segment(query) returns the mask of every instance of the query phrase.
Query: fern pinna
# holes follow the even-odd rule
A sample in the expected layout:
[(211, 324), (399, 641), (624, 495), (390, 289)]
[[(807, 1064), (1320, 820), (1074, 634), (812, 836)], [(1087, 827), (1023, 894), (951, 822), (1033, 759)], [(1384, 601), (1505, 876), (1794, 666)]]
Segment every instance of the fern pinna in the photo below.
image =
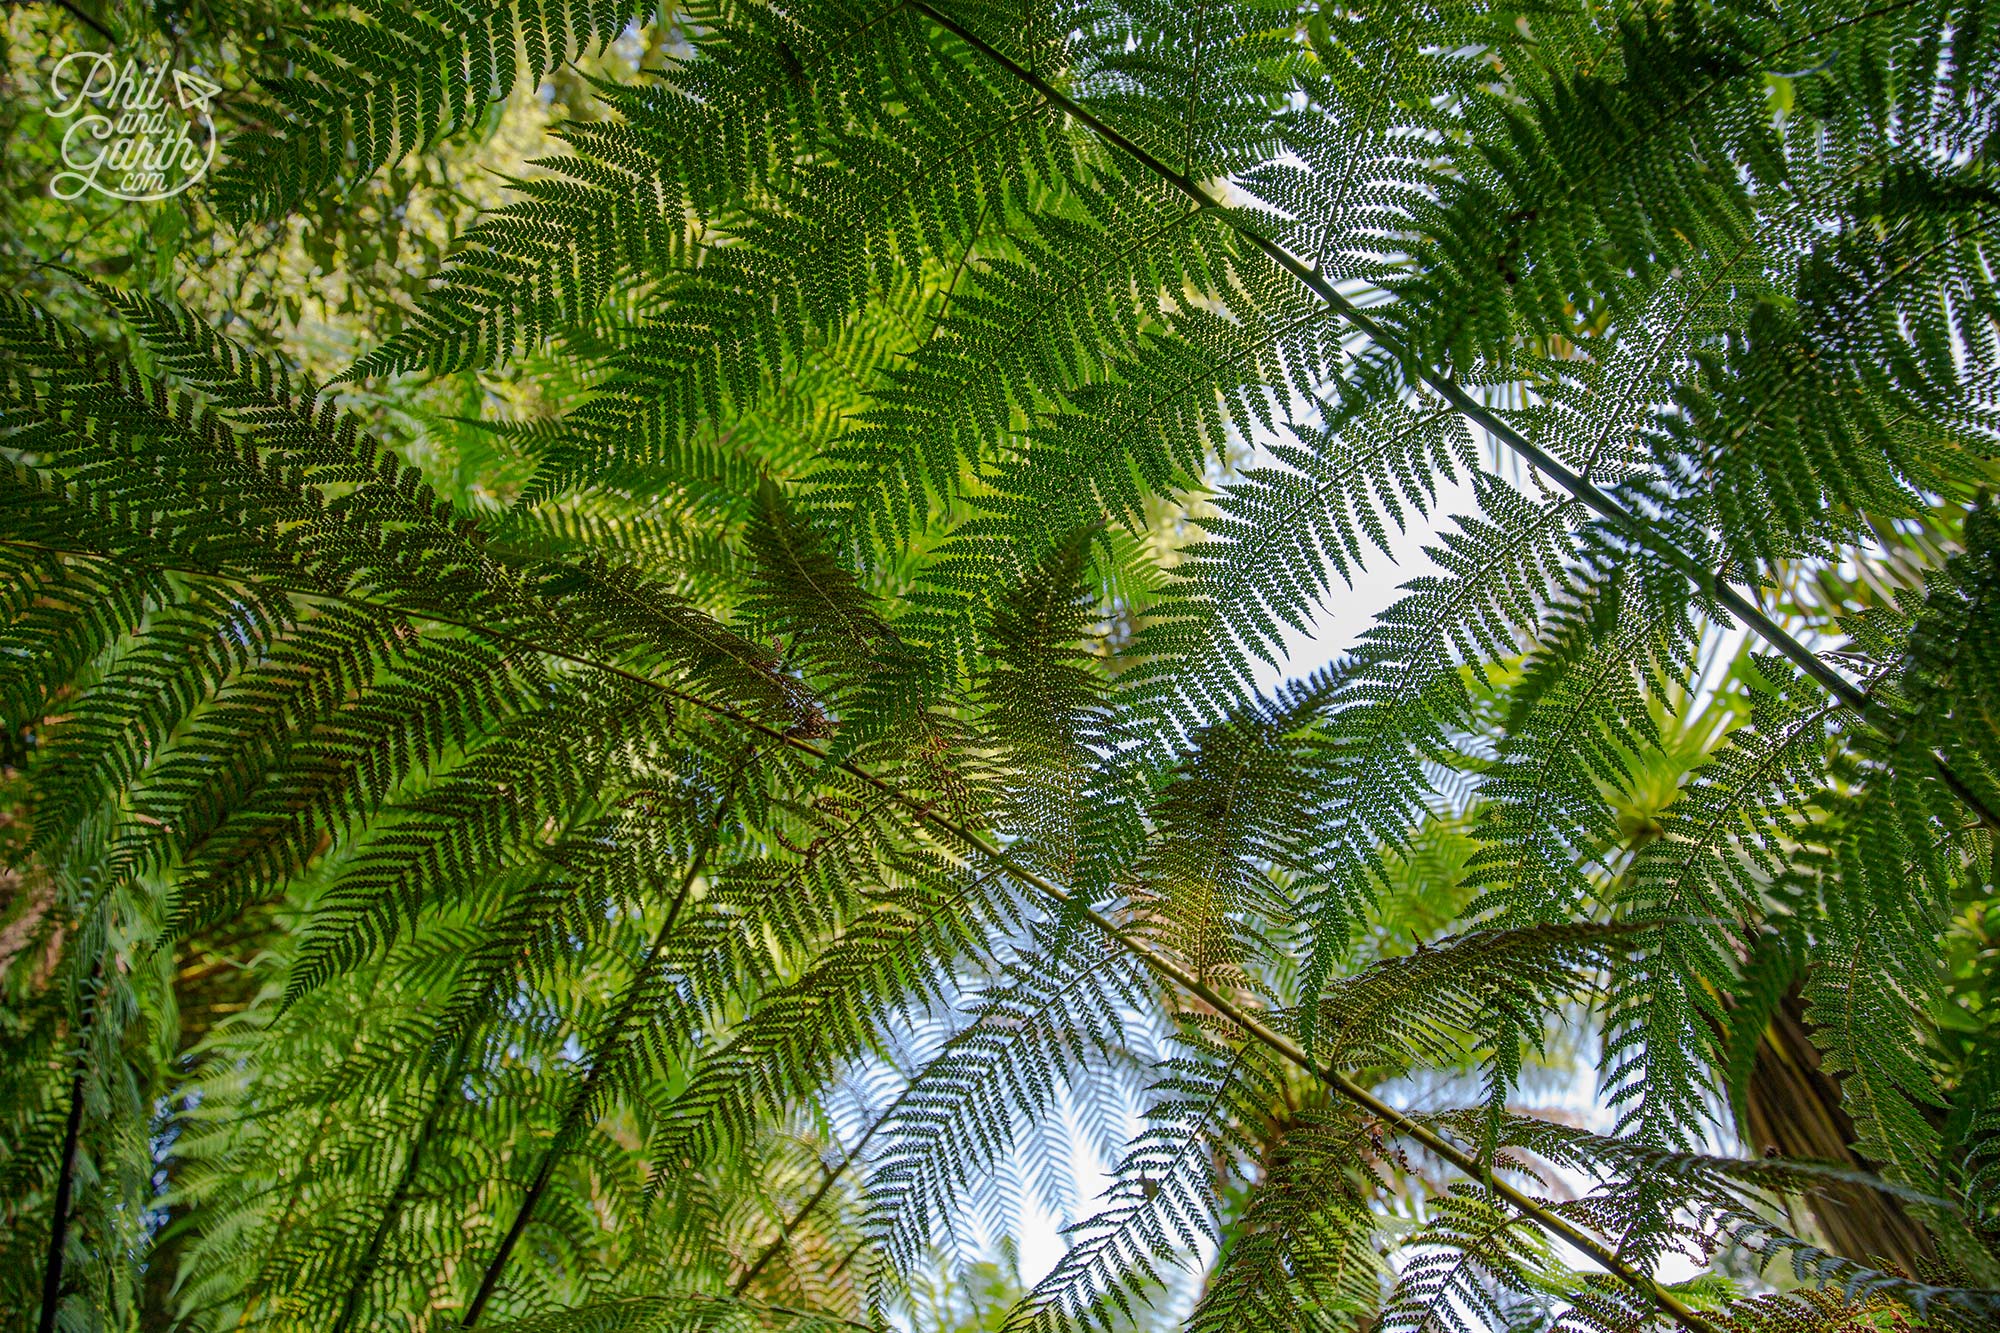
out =
[[(1975, 1), (1353, 9), (1258, 0), (985, 6), (971, 0), (694, 6), (663, 15), (581, 0), (425, 1), (316, 23), (213, 192), (238, 220), (266, 219), (478, 122), (489, 103), (640, 22), (674, 27), (666, 65), (617, 86), (462, 244), (404, 328), (349, 367), (346, 382), (539, 367), (565, 388), (558, 412), (472, 423), (528, 477), (506, 507), (453, 506), (342, 398), (163, 298), (96, 288), (132, 345), (108, 347), (21, 298), (0, 306), (6, 721), (24, 739), (33, 831), (9, 949), (7, 1144), (9, 1291), (69, 1326), (883, 1326), (974, 1205), (1063, 1182), (1018, 1176), (1057, 1125), (1094, 1124), (1112, 1181), (1010, 1326), (1127, 1325), (1173, 1307), (1176, 1268), (1207, 1266), (1187, 1321), (1206, 1328), (1983, 1327), (2000, 1316), (1999, 1084), (1937, 943), (1991, 894), (2000, 782), (2000, 521), (1989, 504), (2000, 344), (1991, 248), (1997, 16)], [(1765, 1020), (1795, 990), (1864, 1169), (1724, 1153)], [(1260, 694), (1255, 674), (1412, 521), (1436, 522), (1444, 483), (1471, 488), (1422, 574), (1333, 667)], [(174, 958), (247, 921), (255, 992), (195, 1044), (176, 1040)], [(1830, 1183), (1896, 1201), (1927, 1237), (1921, 1267), (1827, 1248), (1810, 1222)], [(1535, 1053), (1579, 1030), (1597, 1042), (1607, 1135), (1521, 1113)], [(1811, 601), (1915, 529), (1942, 534), (1908, 577)]]

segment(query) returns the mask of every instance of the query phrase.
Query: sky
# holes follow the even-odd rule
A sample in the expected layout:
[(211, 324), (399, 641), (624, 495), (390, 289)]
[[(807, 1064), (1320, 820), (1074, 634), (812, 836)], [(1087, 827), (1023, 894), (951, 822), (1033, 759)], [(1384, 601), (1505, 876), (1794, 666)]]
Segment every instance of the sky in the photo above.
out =
[[(1439, 482), (1436, 504), (1428, 517), (1406, 512), (1408, 526), (1391, 541), (1389, 554), (1365, 547), (1366, 567), (1356, 571), (1351, 587), (1336, 576), (1309, 634), (1286, 627), (1287, 659), (1281, 669), (1262, 662), (1257, 663), (1256, 684), (1267, 695), (1283, 680), (1300, 678), (1352, 650), (1379, 613), (1397, 600), (1403, 583), (1421, 575), (1440, 572), (1424, 548), (1436, 544), (1438, 532), (1449, 527), (1451, 516), (1478, 512), (1470, 483)], [(1260, 458), (1256, 466), (1272, 465)]]

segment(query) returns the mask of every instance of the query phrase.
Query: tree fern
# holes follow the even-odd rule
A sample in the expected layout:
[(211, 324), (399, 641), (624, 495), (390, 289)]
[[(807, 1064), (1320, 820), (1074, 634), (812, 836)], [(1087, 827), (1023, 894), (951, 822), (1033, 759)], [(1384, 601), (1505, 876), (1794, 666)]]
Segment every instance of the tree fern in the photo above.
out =
[[(408, 320), (325, 388), (168, 299), (91, 287), (134, 348), (114, 347), (20, 297), (0, 302), (0, 689), (10, 733), (33, 728), (30, 870), (48, 884), (37, 952), (10, 955), (6, 1178), (36, 1222), (77, 1189), (66, 1318), (129, 1325), (141, 1256), (178, 1246), (185, 1325), (881, 1326), (963, 1211), (1080, 1100), (1130, 1098), (1141, 1119), (1102, 1198), (1010, 1321), (1036, 1330), (1133, 1321), (1180, 1265), (1207, 1266), (1195, 1326), (1830, 1327), (1881, 1315), (1971, 1326), (1994, 1315), (1990, 1083), (1934, 1058), (1947, 911), (1990, 878), (1996, 803), (1993, 439), (1992, 16), (1976, 4), (1351, 12), (1270, 2), (1016, 6), (916, 1), (688, 10), (666, 64), (557, 131), (562, 148), (464, 240)], [(473, 125), (491, 103), (650, 16), (613, 4), (357, 7), (313, 25), (214, 189), (226, 213), (268, 219)], [(1757, 950), (1780, 937), (1866, 1160), (1938, 1240), (1939, 1271), (1893, 1274), (1777, 1220), (1828, 1168), (1712, 1153), (1771, 990)], [(514, 509), (450, 504), (365, 414), (425, 379), (546, 367), (558, 411), (446, 424), (520, 455)], [(1433, 525), (1432, 561), (1339, 662), (1261, 695), (1254, 673), (1415, 519)], [(170, 1034), (176, 945), (257, 911), (256, 999), (184, 1051)], [(1940, 513), (1951, 548), (1898, 597), (1836, 622), (1801, 609), (1800, 585), (1876, 559), (1875, 534)], [(1525, 1062), (1565, 1022), (1592, 1026), (1615, 1136), (1515, 1114)], [(1726, 1243), (1808, 1285), (1802, 1296), (1660, 1279), (1670, 1251), (1704, 1264)], [(1374, 932), (1410, 877), (1437, 874), (1454, 920)], [(1443, 518), (1439, 486), (1464, 480), (1477, 512)], [(1710, 673), (1729, 627), (1762, 641)], [(1559, 1199), (1536, 1160), (1590, 1179)], [(1400, 1104), (1418, 1086), (1461, 1109)]]

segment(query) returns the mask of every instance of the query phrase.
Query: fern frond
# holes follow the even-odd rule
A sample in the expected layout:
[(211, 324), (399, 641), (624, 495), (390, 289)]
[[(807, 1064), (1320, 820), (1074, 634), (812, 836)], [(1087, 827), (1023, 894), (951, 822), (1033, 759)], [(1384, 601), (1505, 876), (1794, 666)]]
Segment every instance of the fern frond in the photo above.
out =
[(412, 6), (361, 0), (349, 15), (315, 20), (292, 53), (300, 72), (264, 82), (267, 104), (257, 109), (265, 127), (238, 134), (210, 188), (225, 214), (241, 221), (277, 218), (323, 190), (352, 188), (385, 166), (479, 122), (490, 103), (507, 97), (519, 79), (533, 87), (558, 65), (611, 41), (631, 22), (652, 12), (653, 5), (582, 0), (443, 0)]

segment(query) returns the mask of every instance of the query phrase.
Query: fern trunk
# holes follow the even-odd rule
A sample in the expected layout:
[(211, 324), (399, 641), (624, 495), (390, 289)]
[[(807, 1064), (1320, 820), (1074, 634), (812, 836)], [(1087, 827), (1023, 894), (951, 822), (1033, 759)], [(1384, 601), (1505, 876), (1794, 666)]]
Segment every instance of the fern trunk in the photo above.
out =
[[(1829, 1162), (1870, 1174), (1880, 1169), (1849, 1146), (1859, 1137), (1852, 1119), (1841, 1106), (1840, 1080), (1824, 1071), (1799, 990), (1795, 987), (1782, 999), (1758, 1045), (1754, 1069), (1747, 1091), (1747, 1132), (1753, 1149), (1781, 1158)], [(1830, 1180), (1816, 1187), (1805, 1200), (1817, 1225), (1834, 1250), (1919, 1275), (1936, 1272), (1940, 1255), (1928, 1230), (1890, 1193)]]

